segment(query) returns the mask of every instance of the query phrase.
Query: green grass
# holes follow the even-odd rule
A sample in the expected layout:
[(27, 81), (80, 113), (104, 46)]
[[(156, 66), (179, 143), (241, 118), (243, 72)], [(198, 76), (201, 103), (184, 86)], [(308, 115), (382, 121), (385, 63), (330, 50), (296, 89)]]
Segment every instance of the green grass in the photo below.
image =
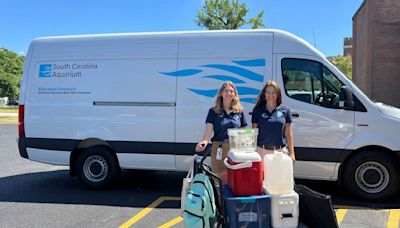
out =
[(1, 117), (0, 115), (0, 124), (14, 124), (18, 123), (18, 118), (16, 117)]
[(0, 106), (0, 113), (18, 113), (18, 106)]

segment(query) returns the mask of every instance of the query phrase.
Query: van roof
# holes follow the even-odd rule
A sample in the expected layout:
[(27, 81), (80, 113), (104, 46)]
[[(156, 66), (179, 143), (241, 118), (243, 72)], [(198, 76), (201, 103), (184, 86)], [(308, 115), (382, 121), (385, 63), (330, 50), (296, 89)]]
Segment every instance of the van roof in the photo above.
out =
[(324, 56), (320, 51), (313, 47), (306, 41), (288, 32), (277, 29), (244, 29), (242, 30), (210, 30), (188, 31), (179, 31), (157, 32), (148, 32), (126, 33), (95, 34), (76, 35), (56, 36), (43, 37), (37, 38), (32, 41), (32, 44), (37, 43), (43, 44), (48, 43), (68, 42), (75, 43), (73, 42), (95, 40), (99, 41), (114, 40), (120, 40), (136, 38), (171, 38), (178, 37), (189, 34), (211, 34), (216, 36), (225, 35), (265, 33), (273, 33), (275, 45), (274, 50), (275, 53), (284, 53), (303, 54), (324, 57)]
[(64, 39), (85, 38), (90, 38), (113, 37), (120, 37), (143, 36), (174, 36), (188, 34), (207, 34), (240, 33), (272, 33), (276, 32), (283, 33), (289, 33), (282, 30), (274, 29), (242, 29), (238, 30), (204, 30), (182, 31), (171, 31), (149, 32), (145, 32), (123, 33), (116, 33), (94, 34), (72, 35), (59, 36), (55, 36), (41, 37), (34, 40), (60, 39)]

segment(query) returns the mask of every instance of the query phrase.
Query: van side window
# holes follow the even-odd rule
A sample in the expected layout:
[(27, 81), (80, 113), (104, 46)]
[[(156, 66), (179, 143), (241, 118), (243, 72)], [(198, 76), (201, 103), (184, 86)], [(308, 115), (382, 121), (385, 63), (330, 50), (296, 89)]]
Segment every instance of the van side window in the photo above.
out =
[(343, 83), (336, 78), (329, 70), (320, 63), (314, 61), (298, 59), (282, 59), (282, 73), (284, 84), (286, 94), (290, 97), (297, 100), (321, 106), (332, 108), (339, 108), (339, 97), (340, 89)]
[(323, 67), (323, 73), (324, 97), (325, 95), (324, 102), (324, 106), (329, 107), (335, 108), (339, 108), (339, 99), (340, 89), (344, 84), (340, 81), (325, 67)]

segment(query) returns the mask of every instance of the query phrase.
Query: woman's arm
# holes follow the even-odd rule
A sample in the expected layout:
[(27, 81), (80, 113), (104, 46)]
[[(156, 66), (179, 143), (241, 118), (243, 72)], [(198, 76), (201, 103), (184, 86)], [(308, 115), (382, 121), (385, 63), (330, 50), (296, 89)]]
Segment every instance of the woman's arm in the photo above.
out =
[(248, 125), (244, 114), (243, 112), (241, 113), (240, 114), (240, 120), (241, 124), (240, 129), (245, 129), (247, 126)]
[(207, 123), (202, 142), (204, 142), (208, 143), (211, 138), (213, 134), (213, 124), (211, 123)]
[(208, 123), (207, 122), (206, 127), (202, 141), (197, 144), (195, 150), (198, 152), (204, 151), (204, 150), (208, 144), (208, 143), (211, 138), (213, 134), (213, 125), (212, 123)]
[(252, 128), (258, 128), (259, 118), (260, 118), (258, 109), (254, 108), (252, 113), (251, 116)]
[(294, 139), (292, 130), (291, 123), (287, 123), (286, 122), (284, 131), (285, 133), (285, 137), (287, 141), (288, 145), (289, 152), (289, 156), (290, 156), (293, 162), (295, 162), (295, 158), (294, 143)]

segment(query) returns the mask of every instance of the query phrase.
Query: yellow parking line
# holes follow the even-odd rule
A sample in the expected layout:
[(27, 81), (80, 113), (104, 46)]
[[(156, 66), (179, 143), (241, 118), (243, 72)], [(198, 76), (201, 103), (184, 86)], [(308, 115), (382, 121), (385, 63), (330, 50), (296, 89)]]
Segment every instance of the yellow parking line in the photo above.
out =
[(173, 219), (166, 223), (165, 223), (158, 227), (159, 228), (169, 228), (183, 221), (183, 219), (180, 215), (179, 217), (177, 217)]
[(348, 209), (339, 209), (336, 211), (336, 215), (338, 224), (340, 224), (342, 221), (347, 212)]
[(400, 209), (392, 209), (390, 210), (389, 211), (389, 215), (386, 227), (389, 228), (398, 228), (399, 224), (400, 216)]
[(180, 200), (180, 197), (175, 197), (161, 196), (147, 207), (142, 210), (137, 214), (126, 222), (121, 225), (120, 224), (120, 228), (127, 228), (131, 226), (137, 222), (145, 216), (160, 204), (164, 201), (169, 200)]

